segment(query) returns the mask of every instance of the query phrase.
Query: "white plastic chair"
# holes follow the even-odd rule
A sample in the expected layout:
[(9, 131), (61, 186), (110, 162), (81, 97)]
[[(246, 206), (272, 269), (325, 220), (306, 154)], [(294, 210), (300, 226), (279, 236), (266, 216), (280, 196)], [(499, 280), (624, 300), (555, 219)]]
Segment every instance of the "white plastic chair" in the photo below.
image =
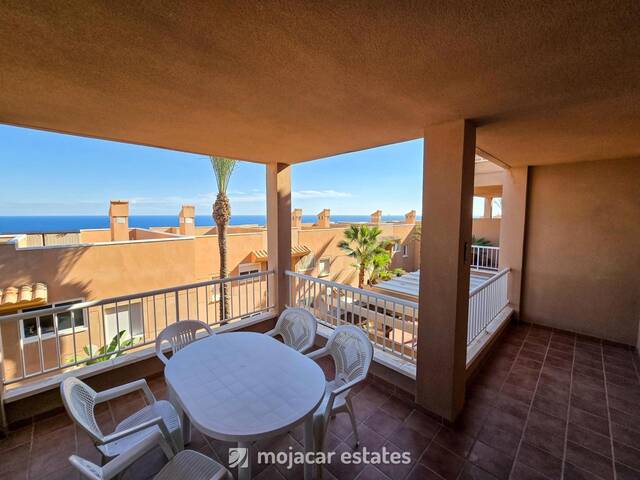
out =
[(153, 479), (158, 480), (234, 480), (229, 471), (221, 465), (203, 454), (190, 450), (184, 450), (175, 454), (160, 432), (156, 431), (134, 447), (126, 452), (110, 461), (101, 467), (83, 458), (73, 455), (69, 457), (69, 461), (85, 478), (93, 480), (109, 480), (118, 476), (144, 455), (159, 445), (169, 461)]
[(286, 308), (279, 317), (274, 329), (265, 333), (271, 336), (280, 336), (286, 345), (302, 353), (306, 352), (314, 345), (317, 326), (317, 321), (313, 314), (302, 308), (295, 307), (293, 308)]
[[(97, 392), (80, 380), (74, 377), (67, 377), (61, 384), (61, 394), (64, 405), (69, 415), (91, 438), (104, 459), (115, 457), (130, 451), (139, 443), (159, 431), (176, 452), (183, 450), (184, 444), (180, 420), (177, 411), (170, 402), (162, 400), (156, 400), (144, 379), (139, 380), (101, 392)], [(95, 420), (95, 405), (118, 397), (142, 389), (147, 405), (118, 424), (112, 434), (104, 435)]]
[(198, 331), (204, 329), (210, 335), (214, 334), (211, 328), (207, 323), (196, 320), (183, 320), (172, 324), (163, 329), (158, 336), (155, 344), (156, 354), (161, 361), (166, 365), (169, 360), (164, 354), (162, 345), (165, 341), (169, 343), (173, 354), (185, 347), (196, 340)]
[(357, 446), (359, 442), (356, 419), (350, 396), (352, 388), (366, 379), (373, 356), (373, 346), (367, 335), (361, 328), (351, 325), (344, 325), (336, 328), (334, 332), (328, 340), (324, 348), (311, 352), (307, 356), (313, 359), (317, 359), (330, 355), (334, 361), (336, 374), (334, 379), (326, 383), (325, 395), (314, 415), (314, 432), (316, 443), (316, 448), (321, 451), (325, 450), (325, 435), (330, 418), (338, 413), (345, 412), (349, 414)]

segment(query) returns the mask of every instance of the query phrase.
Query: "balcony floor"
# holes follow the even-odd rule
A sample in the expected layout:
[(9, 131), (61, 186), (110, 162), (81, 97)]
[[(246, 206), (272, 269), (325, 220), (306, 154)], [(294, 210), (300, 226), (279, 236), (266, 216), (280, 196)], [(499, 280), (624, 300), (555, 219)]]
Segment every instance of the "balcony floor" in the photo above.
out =
[[(418, 410), (407, 400), (394, 396), (384, 386), (370, 382), (358, 390), (354, 400), (360, 423), (361, 445), (371, 451), (386, 446), (389, 451), (407, 450), (412, 453), (412, 464), (390, 467), (330, 465), (325, 478), (370, 480), (375, 479), (575, 479), (640, 479), (640, 367), (637, 355), (627, 348), (563, 332), (522, 325), (509, 328), (469, 389), (467, 405), (457, 424), (447, 426)], [(64, 412), (39, 418), (0, 441), (0, 478), (61, 479), (79, 478), (66, 459), (74, 451), (97, 462), (98, 456), (88, 437), (73, 426)], [(135, 393), (104, 406), (97, 416), (107, 432), (117, 421), (142, 406), (143, 398)], [(338, 453), (352, 448), (350, 424), (346, 415), (341, 414), (331, 423), (328, 446)], [(150, 478), (162, 465), (162, 456), (156, 451), (142, 459), (128, 471), (124, 478), (137, 479)], [(225, 463), (228, 445), (205, 437), (195, 431), (191, 447)], [(284, 451), (301, 449), (301, 427), (291, 433), (258, 445), (263, 450)], [(278, 465), (253, 470), (259, 479), (302, 478), (300, 467), (289, 472)], [(167, 398), (163, 378), (150, 379), (150, 385), (158, 398)], [(328, 376), (332, 367), (323, 364)]]

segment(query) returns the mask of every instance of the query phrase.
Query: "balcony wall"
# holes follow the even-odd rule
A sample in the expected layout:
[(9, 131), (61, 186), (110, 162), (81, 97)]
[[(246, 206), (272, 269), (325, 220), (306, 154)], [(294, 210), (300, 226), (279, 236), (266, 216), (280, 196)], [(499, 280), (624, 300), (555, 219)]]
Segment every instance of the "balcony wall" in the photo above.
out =
[(638, 277), (640, 262), (640, 159), (625, 159), (534, 167), (530, 167), (523, 297), (523, 317), (528, 321), (632, 345), (638, 341), (638, 322), (640, 318), (640, 284)]

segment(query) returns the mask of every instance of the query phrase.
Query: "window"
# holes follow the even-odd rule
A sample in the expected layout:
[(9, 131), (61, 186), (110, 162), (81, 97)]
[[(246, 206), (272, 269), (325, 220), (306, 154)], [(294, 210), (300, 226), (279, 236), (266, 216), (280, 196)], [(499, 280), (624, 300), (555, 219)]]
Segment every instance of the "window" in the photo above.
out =
[(315, 258), (312, 252), (300, 258), (297, 265), (297, 270), (300, 271), (307, 271), (313, 269), (315, 265)]
[(405, 258), (409, 256), (409, 252), (408, 245), (403, 245), (402, 250), (403, 251), (402, 256), (405, 257)]
[(400, 242), (398, 241), (393, 241), (392, 246), (392, 252), (391, 250), (392, 255), (396, 253), (400, 250)]
[(473, 199), (473, 212), (472, 214), (473, 218), (482, 218), (484, 217), (485, 209), (485, 201), (486, 201), (484, 197), (480, 197), (474, 196)]
[(142, 306), (140, 302), (128, 304), (118, 305), (117, 307), (105, 308), (105, 326), (107, 342), (115, 337), (119, 331), (126, 331), (125, 338), (133, 338), (137, 336), (143, 336), (143, 325)]
[(20, 313), (34, 312), (34, 317), (30, 318), (26, 318), (20, 321), (20, 332), (22, 340), (27, 342), (32, 341), (37, 341), (39, 331), (43, 338), (54, 337), (57, 323), (58, 334), (62, 335), (71, 334), (75, 328), (76, 330), (86, 328), (86, 322), (83, 310), (78, 310), (56, 314), (50, 314), (38, 316), (36, 312), (55, 307), (61, 307), (71, 305), (83, 301), (79, 299), (77, 300), (69, 301), (32, 308), (23, 309)]
[(328, 276), (330, 273), (330, 268), (331, 264), (330, 259), (329, 257), (324, 257), (319, 260), (318, 265), (318, 276), (321, 277)]
[(491, 214), (492, 218), (501, 218), (502, 214), (502, 212), (501, 197), (494, 197), (496, 198), (492, 198), (492, 212)]
[(255, 273), (258, 273), (260, 270), (260, 265), (256, 263), (248, 263), (246, 264), (240, 264), (239, 267), (239, 274), (240, 276), (247, 275)]

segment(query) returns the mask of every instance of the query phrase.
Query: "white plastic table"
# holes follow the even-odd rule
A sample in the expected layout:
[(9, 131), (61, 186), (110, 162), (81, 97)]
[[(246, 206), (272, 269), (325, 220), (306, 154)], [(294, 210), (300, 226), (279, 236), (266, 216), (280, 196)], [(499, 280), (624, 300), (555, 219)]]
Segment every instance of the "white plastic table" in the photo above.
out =
[[(183, 428), (188, 440), (190, 427), (189, 421), (199, 430), (206, 435), (220, 440), (238, 442), (238, 447), (247, 448), (251, 459), (251, 443), (260, 439), (277, 435), (287, 431), (304, 420), (305, 424), (305, 452), (313, 451), (313, 414), (323, 398), (325, 387), (325, 377), (320, 367), (312, 360), (269, 336), (250, 332), (235, 332), (209, 336), (197, 341), (176, 353), (165, 368), (165, 377), (174, 399), (183, 413)], [(238, 468), (238, 479), (251, 479), (250, 460), (248, 468)], [(312, 479), (313, 465), (305, 463), (304, 476), (306, 480)]]

